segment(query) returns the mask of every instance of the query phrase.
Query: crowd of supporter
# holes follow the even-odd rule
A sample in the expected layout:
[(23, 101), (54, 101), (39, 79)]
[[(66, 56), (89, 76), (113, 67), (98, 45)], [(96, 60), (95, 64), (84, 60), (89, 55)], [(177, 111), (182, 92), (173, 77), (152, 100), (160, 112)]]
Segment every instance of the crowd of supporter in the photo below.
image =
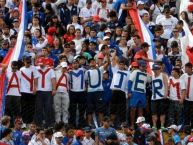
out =
[[(191, 128), (193, 128), (193, 65), (189, 62), (183, 65), (182, 46), (181, 39), (187, 34), (183, 28), (185, 24), (192, 32), (193, 20), (191, 6), (185, 11), (179, 13), (180, 0), (26, 0), (27, 7), (24, 40), (24, 52), (18, 61), (12, 61), (10, 67), (3, 63), (10, 52), (16, 45), (20, 31), (21, 17), (19, 6), (22, 2), (21, 0), (0, 0), (0, 75), (7, 77), (6, 94), (3, 101), (4, 107), (0, 130), (0, 142), (12, 145), (92, 145), (120, 144), (131, 145), (156, 145), (163, 144), (158, 130), (169, 133), (168, 145), (189, 145), (193, 144), (193, 136), (191, 136)], [(143, 41), (140, 33), (136, 27), (135, 18), (131, 17), (129, 10), (137, 12), (150, 33), (152, 33), (154, 46)], [(185, 136), (182, 140), (179, 136), (178, 131), (184, 132)], [(150, 49), (156, 55), (152, 58), (148, 57)]]

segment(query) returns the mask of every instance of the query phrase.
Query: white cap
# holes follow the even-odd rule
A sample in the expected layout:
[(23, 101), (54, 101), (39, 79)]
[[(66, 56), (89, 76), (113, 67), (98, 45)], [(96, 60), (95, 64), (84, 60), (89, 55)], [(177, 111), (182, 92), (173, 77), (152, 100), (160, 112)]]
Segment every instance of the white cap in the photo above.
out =
[(54, 136), (58, 138), (60, 137), (64, 137), (62, 133), (60, 132), (56, 132)]
[(146, 10), (140, 10), (139, 13), (140, 16), (144, 16), (142, 15), (147, 14), (149, 15), (149, 12)]
[(145, 122), (145, 118), (142, 116), (140, 117), (138, 117), (136, 123), (136, 124), (140, 123)]
[(137, 6), (141, 4), (141, 5), (146, 4), (142, 1), (138, 1), (137, 4)]
[(178, 127), (177, 126), (173, 124), (174, 125), (169, 126), (168, 129), (175, 129), (173, 130), (178, 131)]
[(67, 62), (61, 62), (60, 65), (63, 69), (64, 68), (68, 66)]
[(105, 33), (111, 33), (111, 31), (112, 30), (109, 29), (105, 30)]
[(110, 39), (110, 37), (106, 36), (103, 38), (103, 40)]

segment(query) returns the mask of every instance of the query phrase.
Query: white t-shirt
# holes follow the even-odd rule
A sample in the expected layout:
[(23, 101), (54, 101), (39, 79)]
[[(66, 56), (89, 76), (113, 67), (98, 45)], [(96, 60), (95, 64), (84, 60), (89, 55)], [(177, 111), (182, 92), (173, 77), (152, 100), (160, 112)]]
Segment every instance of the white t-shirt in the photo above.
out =
[(34, 33), (36, 29), (41, 29), (42, 35), (43, 36), (45, 36), (45, 31), (43, 27), (41, 26), (32, 26), (32, 24), (29, 24), (28, 26), (28, 30), (29, 28), (31, 33), (34, 37)]
[(86, 19), (84, 18), (89, 18), (94, 15), (94, 10), (92, 8), (88, 9), (85, 7), (83, 7), (80, 12), (79, 15), (79, 17), (83, 18)]
[(177, 38), (177, 39), (173, 37), (169, 39), (167, 43), (167, 47), (170, 48), (171, 48), (171, 45), (172, 41), (176, 41), (177, 42), (179, 47), (178, 47), (180, 50), (181, 52), (181, 48), (180, 37)]
[(85, 78), (88, 82), (88, 92), (103, 91), (102, 81), (103, 77), (104, 67), (102, 66), (96, 69), (91, 69), (87, 70), (85, 74)]
[(94, 15), (97, 15), (97, 12), (98, 8), (102, 7), (101, 6), (100, 2), (99, 2), (96, 0), (92, 3), (92, 8), (94, 11)]
[(171, 35), (173, 29), (176, 25), (178, 21), (178, 19), (172, 16), (169, 18), (167, 18), (163, 15), (164, 16), (159, 19), (158, 20), (156, 23), (157, 24), (161, 24), (163, 26), (164, 32), (163, 36), (165, 39), (169, 39)]
[(85, 82), (84, 69), (82, 68), (80, 68), (76, 70), (72, 70), (69, 72), (70, 86), (70, 90), (74, 92), (81, 92), (85, 91)]
[(150, 78), (147, 74), (147, 73), (141, 71), (137, 69), (137, 70), (132, 71), (131, 75), (130, 73), (130, 79), (128, 80), (132, 81), (132, 86), (131, 90), (135, 92), (144, 93), (146, 93), (146, 84), (148, 81), (149, 83), (151, 79)]
[[(54, 70), (46, 67), (42, 69), (39, 67), (37, 67), (38, 73), (38, 81), (37, 90), (40, 91), (52, 91), (52, 84), (51, 80), (56, 77), (55, 76)], [(40, 73), (41, 72), (43, 73)]]
[[(30, 145), (43, 145), (42, 142), (38, 140), (34, 139), (36, 140), (32, 140), (27, 144)], [(44, 145), (47, 144), (45, 145), (51, 145), (49, 140), (46, 138), (45, 137), (44, 142), (45, 144)]]
[(76, 47), (75, 46), (76, 51), (76, 55), (79, 55), (81, 53), (82, 45), (82, 44), (84, 40), (84, 38), (82, 38), (78, 40), (77, 39), (73, 39), (74, 43), (75, 41), (75, 45)]
[(157, 5), (153, 4), (152, 4), (150, 8), (150, 10), (154, 11), (153, 12), (152, 17), (152, 21), (155, 22), (158, 15), (161, 14), (164, 8), (162, 6), (158, 7)]
[(22, 76), (21, 79), (21, 92), (28, 93), (33, 93), (34, 85), (34, 79), (38, 78), (38, 74), (37, 69), (33, 66), (28, 67), (30, 68), (26, 68), (25, 66), (20, 69), (21, 75)]
[(170, 77), (169, 80), (169, 89), (170, 87), (169, 92), (170, 95), (169, 96), (170, 100), (173, 100), (178, 101), (181, 97), (181, 91), (180, 84), (181, 80), (179, 79), (175, 79), (174, 77)]
[[(186, 90), (187, 93), (185, 94), (187, 94), (185, 100), (192, 101), (193, 101), (193, 75), (190, 76), (186, 73), (184, 74), (180, 77), (181, 81), (180, 88), (181, 86), (181, 90)], [(191, 83), (188, 83), (189, 82)]]
[(117, 70), (117, 71), (113, 73), (113, 77), (111, 85), (111, 89), (114, 90), (120, 90), (124, 92), (127, 92), (128, 84), (129, 77), (130, 75), (129, 71), (121, 70)]
[(6, 76), (8, 80), (7, 88), (7, 92), (6, 95), (17, 96), (21, 96), (20, 91), (21, 79), (21, 75), (20, 71), (16, 71), (15, 76), (14, 74), (11, 70), (10, 72), (8, 71), (6, 75)]
[(107, 20), (108, 18), (109, 12), (110, 12), (108, 8), (98, 8), (97, 13), (99, 14), (97, 14), (99, 17)]
[[(58, 13), (58, 10), (56, 4), (54, 3), (50, 3), (52, 8), (57, 16)], [(44, 9), (45, 11), (46, 7), (46, 4), (48, 3), (44, 2), (43, 1), (42, 6)]]
[(69, 81), (68, 83), (69, 77), (70, 76), (66, 73), (64, 74), (63, 75), (62, 70), (58, 69), (60, 70), (56, 70), (55, 72), (56, 80), (56, 86), (57, 92), (68, 92), (69, 84), (68, 85)]
[(84, 138), (81, 143), (83, 144), (81, 145), (95, 145), (95, 142), (92, 138), (88, 139), (85, 137)]
[(39, 40), (38, 43), (34, 45), (33, 43), (33, 48), (36, 50), (38, 55), (42, 53), (41, 52), (42, 48), (46, 47), (48, 43), (48, 42), (47, 38), (42, 38), (45, 40), (41, 42)]
[(163, 77), (163, 73), (160, 73), (160, 75), (156, 77), (153, 75), (152, 78), (152, 96), (151, 100), (157, 100), (164, 99), (165, 87)]

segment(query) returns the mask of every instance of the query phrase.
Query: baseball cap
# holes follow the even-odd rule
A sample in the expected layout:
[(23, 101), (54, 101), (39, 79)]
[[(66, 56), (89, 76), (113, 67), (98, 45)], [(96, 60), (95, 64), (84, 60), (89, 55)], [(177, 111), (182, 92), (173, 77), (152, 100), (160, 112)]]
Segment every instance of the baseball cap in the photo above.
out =
[(138, 67), (139, 66), (137, 62), (132, 62), (131, 65), (133, 67)]
[(112, 30), (109, 29), (105, 30), (105, 33), (111, 33), (111, 31)]
[(146, 65), (146, 61), (142, 60), (141, 59), (138, 63), (138, 65), (142, 67), (146, 67), (147, 63)]
[(92, 131), (91, 127), (88, 126), (84, 128), (84, 131), (87, 132), (91, 132)]
[(128, 128), (130, 126), (126, 123), (128, 122), (123, 122), (122, 124), (121, 122), (121, 127)]
[(104, 57), (103, 53), (99, 53), (98, 55), (98, 59), (104, 59)]
[(45, 61), (44, 57), (41, 57), (37, 59), (37, 65), (43, 65)]
[(14, 19), (13, 22), (13, 23), (18, 22), (20, 21), (18, 19)]
[(160, 70), (161, 69), (160, 65), (156, 64), (153, 64), (152, 66), (152, 70)]
[(25, 53), (24, 51), (23, 58), (25, 60), (29, 60), (30, 59), (31, 61), (31, 57), (32, 57), (30, 53), (27, 51)]
[(56, 138), (63, 138), (64, 137), (62, 133), (60, 132), (56, 132), (55, 135)]
[(139, 5), (143, 5), (146, 4), (142, 1), (138, 1), (137, 3), (137, 7)]
[(61, 62), (60, 65), (62, 68), (66, 68), (68, 66), (67, 62)]
[(154, 37), (153, 42), (160, 42), (163, 41), (159, 38), (155, 38)]
[(76, 130), (75, 132), (75, 136), (78, 137), (83, 137), (84, 136), (84, 132), (81, 130)]
[(102, 39), (105, 40), (110, 39), (110, 37), (106, 36)]
[(177, 126), (173, 124), (174, 125), (169, 126), (168, 129), (172, 129), (176, 131), (178, 131), (178, 127)]
[(93, 16), (93, 21), (98, 22), (100, 21), (100, 17), (98, 15), (94, 15), (96, 16)]
[(137, 118), (136, 124), (140, 123), (145, 122), (145, 118), (142, 116), (141, 116)]

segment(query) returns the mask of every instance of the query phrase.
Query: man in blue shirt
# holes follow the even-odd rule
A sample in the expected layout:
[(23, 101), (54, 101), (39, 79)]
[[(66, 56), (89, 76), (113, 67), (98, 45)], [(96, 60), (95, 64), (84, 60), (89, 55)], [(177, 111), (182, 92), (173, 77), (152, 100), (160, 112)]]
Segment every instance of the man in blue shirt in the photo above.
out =
[(99, 143), (105, 144), (109, 142), (113, 142), (112, 141), (115, 143), (116, 141), (118, 144), (118, 139), (111, 139), (112, 135), (114, 137), (112, 138), (117, 138), (116, 130), (114, 128), (110, 127), (110, 121), (109, 117), (104, 117), (103, 120), (103, 126), (96, 129), (95, 136), (95, 140), (96, 144), (101, 144)]
[(27, 13), (28, 23), (31, 23), (32, 21), (32, 19), (35, 15), (40, 18), (42, 26), (43, 25), (44, 25), (45, 16), (43, 12), (40, 12), (40, 4), (39, 3), (35, 3), (33, 6), (32, 10)]
[(23, 122), (21, 118), (16, 118), (14, 122), (14, 129), (12, 135), (13, 140), (15, 145), (20, 145), (22, 141), (22, 132), (21, 127), (23, 123)]
[(178, 127), (176, 125), (172, 125), (168, 127), (168, 132), (172, 137), (172, 139), (175, 145), (181, 145), (181, 141), (180, 137), (177, 132), (178, 132)]

